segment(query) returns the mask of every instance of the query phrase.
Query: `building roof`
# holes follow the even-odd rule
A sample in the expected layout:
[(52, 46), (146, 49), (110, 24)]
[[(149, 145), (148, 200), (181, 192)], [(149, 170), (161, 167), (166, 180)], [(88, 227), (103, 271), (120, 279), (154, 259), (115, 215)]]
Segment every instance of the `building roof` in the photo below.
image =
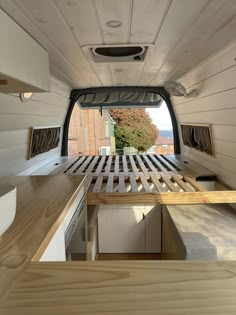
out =
[(173, 141), (173, 138), (168, 138), (160, 136), (156, 139), (156, 140), (155, 144), (158, 145), (171, 144), (175, 143)]

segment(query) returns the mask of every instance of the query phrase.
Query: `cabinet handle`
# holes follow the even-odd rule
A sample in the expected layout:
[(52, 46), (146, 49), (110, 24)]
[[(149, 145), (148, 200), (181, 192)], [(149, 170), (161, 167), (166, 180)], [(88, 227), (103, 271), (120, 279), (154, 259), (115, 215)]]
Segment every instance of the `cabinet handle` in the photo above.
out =
[(144, 221), (146, 217), (146, 216), (143, 212), (142, 214), (143, 216), (142, 221)]

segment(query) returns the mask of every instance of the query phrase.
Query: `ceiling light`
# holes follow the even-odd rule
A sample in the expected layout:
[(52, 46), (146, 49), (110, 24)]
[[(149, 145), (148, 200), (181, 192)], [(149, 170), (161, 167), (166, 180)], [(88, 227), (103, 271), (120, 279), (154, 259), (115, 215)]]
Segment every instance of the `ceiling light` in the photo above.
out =
[(108, 27), (113, 28), (117, 28), (121, 26), (122, 24), (122, 22), (117, 20), (110, 20), (112, 21), (108, 21), (106, 24)]

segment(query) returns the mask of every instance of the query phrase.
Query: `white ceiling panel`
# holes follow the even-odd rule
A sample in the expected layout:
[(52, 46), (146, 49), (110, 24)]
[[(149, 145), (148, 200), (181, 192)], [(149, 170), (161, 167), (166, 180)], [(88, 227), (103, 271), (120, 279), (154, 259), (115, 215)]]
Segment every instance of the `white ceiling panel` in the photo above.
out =
[(67, 25), (60, 12), (55, 5), (54, 1), (44, 0), (37, 1), (27, 0), (17, 0), (17, 5), (22, 9), (25, 14), (31, 18), (31, 20), (37, 27), (50, 41), (54, 46), (58, 48), (63, 55), (68, 59), (75, 68), (82, 73), (84, 77), (91, 86), (101, 85), (100, 84), (99, 80), (94, 72), (95, 71), (91, 71), (91, 67), (78, 43), (75, 39), (68, 25)]
[[(105, 44), (115, 44), (128, 43), (130, 31), (130, 21), (132, 10), (132, 0), (95, 0), (95, 4), (103, 36)], [(122, 22), (121, 27), (115, 28), (108, 27), (106, 23), (110, 21), (118, 21)]]
[[(96, 86), (129, 85), (161, 85), (164, 79), (177, 79), (198, 63), (236, 39), (236, 0), (230, 0), (0, 0), (0, 7), (21, 26), (48, 51), (49, 55), (51, 73), (59, 79), (73, 87), (82, 88)], [(141, 44), (145, 43), (154, 44), (154, 49), (147, 57), (145, 62), (125, 63), (96, 63), (85, 55), (82, 47), (88, 45), (115, 44), (125, 44), (134, 43)], [(117, 28), (108, 27), (106, 23), (110, 21), (121, 21), (121, 26)]]
[(93, 2), (88, 0), (55, 0), (56, 4), (60, 10), (62, 15), (64, 16), (72, 32), (81, 46), (86, 45), (98, 44), (102, 44), (103, 42), (102, 34), (100, 28), (97, 18), (96, 14), (95, 14)]
[(157, 37), (154, 51), (151, 57), (147, 61), (142, 74), (139, 81), (139, 84), (144, 85), (149, 85), (149, 84), (155, 76), (164, 63), (168, 56), (176, 46), (178, 43), (194, 22), (196, 22), (202, 12), (205, 8), (209, 1), (207, 0), (174, 0), (171, 5), (166, 15), (159, 33)]
[[(194, 58), (197, 58), (199, 62), (201, 57), (202, 52), (202, 48), (206, 42), (210, 44), (212, 39), (220, 29), (232, 19), (235, 14), (236, 8), (236, 0), (228, 0), (228, 4), (229, 5), (225, 6), (225, 1), (219, 0), (215, 0), (210, 2), (194, 24), (185, 32), (175, 48), (168, 57), (163, 65), (154, 78), (151, 83), (153, 85), (159, 85), (164, 81), (169, 79), (173, 79), (173, 75), (177, 72), (181, 74), (180, 68), (183, 70), (183, 66), (186, 66), (188, 60), (192, 64), (197, 60)], [(220, 38), (218, 38), (218, 47), (222, 47), (222, 44)], [(225, 39), (223, 36), (222, 38), (223, 42)], [(236, 35), (236, 28), (235, 33)]]
[(133, 5), (132, 18), (130, 34), (129, 41), (131, 43), (150, 43), (150, 44), (154, 43), (160, 29), (161, 24), (167, 10), (172, 0), (149, 0), (145, 1), (141, 0), (134, 0)]

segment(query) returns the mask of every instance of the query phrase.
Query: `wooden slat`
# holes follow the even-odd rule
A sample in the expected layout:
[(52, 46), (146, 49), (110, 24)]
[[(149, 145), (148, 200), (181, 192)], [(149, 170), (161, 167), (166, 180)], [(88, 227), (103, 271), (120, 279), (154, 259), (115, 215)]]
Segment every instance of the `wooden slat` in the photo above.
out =
[(196, 174), (185, 164), (180, 162), (180, 161), (176, 159), (175, 155), (169, 155), (164, 158), (167, 158), (169, 162), (174, 164), (174, 166), (178, 167), (180, 169), (179, 172), (188, 176), (190, 176), (194, 178), (196, 178)]
[(159, 160), (163, 162), (162, 163), (166, 166), (166, 168), (175, 173), (179, 173), (176, 169), (176, 168), (172, 166), (169, 162), (160, 155), (158, 155)]
[(103, 181), (103, 177), (104, 179), (103, 175), (100, 175), (98, 176), (93, 188), (93, 192), (100, 192), (101, 190), (102, 185)]
[(229, 203), (236, 203), (236, 190), (232, 191), (216, 191), (194, 192), (171, 192), (154, 193), (156, 192), (148, 193), (143, 193), (139, 192), (135, 193), (88, 193), (87, 195), (88, 205), (105, 204), (168, 204), (172, 204), (176, 205), (180, 204), (206, 204)]
[(136, 166), (136, 163), (135, 163), (132, 155), (129, 155), (129, 159), (131, 164), (132, 170), (135, 176), (138, 176), (138, 170)]
[(76, 170), (83, 162), (86, 158), (88, 156), (84, 156), (80, 157), (80, 158), (68, 171), (67, 170), (65, 174), (73, 174)]
[(93, 156), (91, 156), (87, 157), (87, 158), (79, 168), (80, 169), (75, 170), (77, 171), (73, 173), (77, 174), (81, 174), (84, 170), (86, 167), (90, 162), (93, 158)]
[(93, 179), (93, 175), (89, 175), (86, 177), (85, 186), (85, 190), (87, 191), (90, 187), (91, 183)]
[(143, 173), (139, 173), (140, 179), (145, 191), (147, 192), (151, 192), (152, 190), (150, 187), (150, 186), (147, 181), (145, 175)]
[(180, 189), (174, 185), (174, 183), (170, 180), (171, 179), (167, 177), (164, 173), (160, 173), (162, 177), (162, 179), (169, 188), (171, 191), (172, 192), (179, 192)]
[(92, 173), (93, 169), (95, 166), (99, 158), (99, 156), (95, 156), (93, 160), (86, 171), (86, 174)]
[(157, 191), (162, 192), (168, 190), (164, 188), (159, 180), (161, 177), (162, 176), (155, 174), (157, 173), (151, 173), (150, 176), (151, 174), (151, 178), (152, 182), (157, 190)]
[(138, 192), (138, 188), (137, 183), (135, 177), (133, 173), (130, 173), (130, 177), (129, 180), (130, 178), (131, 190), (133, 192)]
[(136, 155), (136, 158), (138, 162), (140, 168), (144, 175), (147, 177), (149, 176), (148, 171), (141, 158), (139, 155)]
[(99, 175), (100, 174), (103, 167), (104, 162), (105, 164), (106, 156), (102, 156), (102, 157), (97, 168), (95, 172), (95, 175)]
[(170, 155), (165, 155), (163, 158), (168, 161), (168, 163), (172, 165), (177, 171), (182, 171), (182, 167), (181, 163), (177, 162), (179, 161), (173, 160), (172, 160)]
[(189, 185), (182, 180), (177, 174), (177, 176), (173, 175), (174, 180), (175, 180), (180, 187), (186, 192), (190, 192), (194, 191), (189, 187)]
[(109, 157), (106, 164), (105, 171), (106, 174), (109, 174), (112, 162), (113, 158), (113, 156), (109, 156)]
[(193, 179), (189, 177), (185, 176), (184, 175), (184, 179), (193, 187), (198, 191), (203, 192), (204, 192), (207, 190), (204, 188)]
[(142, 156), (148, 165), (152, 172), (158, 172), (158, 170), (152, 163), (149, 159), (149, 155), (142, 155)]
[(169, 173), (168, 172), (163, 166), (156, 158), (154, 155), (149, 155), (152, 160), (157, 167), (158, 169), (159, 170), (165, 173)]
[(115, 158), (114, 174), (115, 173), (118, 177), (119, 171), (119, 158), (120, 158), (118, 154)]
[(125, 175), (123, 174), (119, 174), (119, 192), (125, 192)]
[(128, 174), (129, 170), (128, 169), (126, 157), (126, 155), (123, 155), (122, 158), (123, 168), (123, 172), (126, 174)]
[(108, 177), (108, 179), (106, 187), (106, 192), (113, 192), (113, 186), (114, 174), (112, 173), (110, 173)]

